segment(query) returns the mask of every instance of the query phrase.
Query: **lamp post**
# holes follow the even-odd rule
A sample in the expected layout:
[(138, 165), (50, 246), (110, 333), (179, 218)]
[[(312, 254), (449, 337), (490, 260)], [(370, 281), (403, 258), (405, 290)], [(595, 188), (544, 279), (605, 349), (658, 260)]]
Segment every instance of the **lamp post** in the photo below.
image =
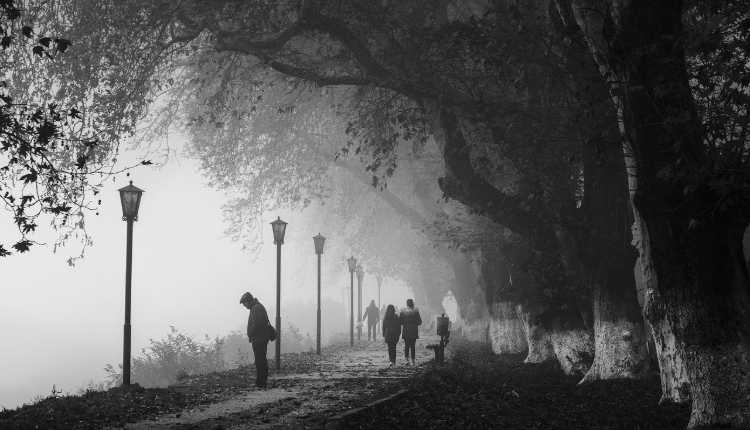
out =
[(358, 322), (357, 326), (358, 330), (358, 341), (361, 340), (362, 328), (362, 323), (361, 325), (362, 317), (362, 283), (364, 274), (364, 270), (361, 265), (357, 265), (358, 292)]
[(357, 260), (352, 256), (347, 260), (350, 273), (350, 283), (351, 287), (350, 292), (351, 292), (350, 297), (350, 346), (354, 346), (354, 340), (353, 329), (354, 325), (353, 321), (354, 319), (353, 315), (354, 293), (354, 273), (357, 267)]
[(277, 283), (276, 306), (276, 329), (277, 335), (275, 349), (275, 360), (276, 370), (280, 371), (281, 335), (280, 299), (281, 295), (281, 246), (284, 241), (285, 230), (287, 225), (287, 223), (281, 220), (279, 216), (277, 219), (271, 223), (274, 239), (274, 243), (277, 247)]
[(383, 278), (382, 275), (378, 274), (376, 278), (378, 286), (378, 309), (382, 308), (381, 307), (381, 290)]
[(317, 326), (316, 349), (317, 354), (321, 355), (321, 254), (322, 256), (325, 241), (325, 237), (318, 233), (319, 234), (313, 237), (315, 249), (315, 253), (317, 254)]
[(130, 386), (131, 329), (131, 291), (132, 269), (132, 256), (133, 224), (138, 218), (138, 211), (143, 190), (133, 186), (132, 181), (128, 185), (118, 190), (119, 191), (123, 215), (122, 219), (127, 222), (126, 257), (125, 301), (125, 314), (123, 348), (123, 367), (122, 386)]

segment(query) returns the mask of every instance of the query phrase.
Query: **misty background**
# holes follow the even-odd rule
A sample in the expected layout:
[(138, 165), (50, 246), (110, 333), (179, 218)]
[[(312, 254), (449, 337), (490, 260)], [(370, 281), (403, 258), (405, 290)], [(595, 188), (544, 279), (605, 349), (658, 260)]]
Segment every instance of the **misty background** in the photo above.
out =
[[(226, 201), (226, 196), (206, 185), (195, 161), (182, 154), (183, 139), (170, 140), (171, 156), (163, 166), (143, 166), (108, 183), (100, 194), (102, 203), (99, 215), (89, 214), (85, 227), (94, 240), (83, 258), (70, 267), (65, 260), (80, 253), (80, 243), (75, 242), (53, 253), (54, 231), (41, 230), (35, 238), (48, 244), (30, 253), (8, 256), (1, 267), (5, 299), (0, 300), (0, 407), (13, 408), (58, 389), (70, 393), (105, 379), (104, 366), (121, 364), (124, 303), (125, 229), (117, 190), (131, 180), (145, 190), (134, 232), (132, 319), (133, 357), (137, 357), (152, 339), (162, 339), (173, 327), (195, 338), (225, 336), (235, 330), (243, 335), (248, 311), (237, 302), (244, 291), (250, 291), (265, 304), (272, 322), (275, 315), (275, 248), (269, 223), (278, 216), (289, 223), (282, 251), (282, 326), (292, 325), (315, 341), (316, 264), (312, 236), (319, 232), (327, 237), (322, 263), (322, 333), (324, 346), (334, 334), (348, 332), (349, 279), (345, 259), (351, 252), (349, 245), (338, 240), (336, 232), (323, 229), (323, 222), (314, 209), (297, 212), (281, 211), (263, 214), (259, 232), (262, 243), (257, 252), (245, 250), (226, 236), (221, 207)], [(402, 280), (384, 278), (381, 303), (399, 306), (414, 293)], [(363, 285), (363, 308), (378, 295), (376, 279), (366, 273)], [(16, 227), (10, 218), (2, 218), (0, 233), (12, 235)], [(122, 155), (136, 158), (142, 151), (133, 150)]]

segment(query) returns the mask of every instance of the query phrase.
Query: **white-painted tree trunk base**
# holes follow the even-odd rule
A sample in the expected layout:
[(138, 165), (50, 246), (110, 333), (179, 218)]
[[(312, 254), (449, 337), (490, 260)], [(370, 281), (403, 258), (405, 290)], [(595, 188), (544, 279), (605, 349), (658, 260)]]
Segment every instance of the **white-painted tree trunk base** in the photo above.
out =
[(676, 340), (671, 326), (664, 316), (663, 306), (656, 291), (657, 281), (653, 266), (650, 262), (650, 250), (644, 242), (643, 222), (637, 212), (633, 212), (636, 218), (632, 228), (633, 244), (641, 252), (636, 261), (634, 271), (636, 286), (646, 323), (654, 342), (655, 354), (659, 367), (662, 392), (660, 402), (684, 403), (690, 400), (690, 387), (683, 358), (676, 344)]
[(532, 314), (527, 308), (521, 305), (517, 305), (516, 309), (518, 317), (522, 324), (525, 335), (527, 346), (527, 355), (523, 363), (540, 363), (555, 359), (555, 354), (550, 339), (548, 331), (539, 322), (537, 316)]
[(668, 321), (662, 319), (659, 321), (653, 321), (649, 324), (652, 337), (654, 341), (655, 353), (660, 371), (660, 377), (662, 393), (659, 403), (684, 403), (690, 401), (690, 385), (681, 350), (677, 348), (675, 337)]
[(507, 302), (493, 303), (493, 311), (489, 323), (489, 336), (494, 354), (519, 354), (526, 353), (528, 349), (524, 327), (522, 322), (517, 315), (513, 304)]
[(705, 345), (685, 349), (686, 365), (691, 383), (692, 408), (688, 428), (714, 427), (741, 428), (750, 428), (750, 343), (729, 345)]
[(462, 319), (456, 324), (460, 329), (461, 336), (470, 341), (480, 342), (485, 343), (489, 343), (488, 332), (490, 322), (488, 317), (486, 317), (470, 321), (467, 321)]
[(550, 338), (555, 356), (563, 371), (567, 375), (582, 375), (588, 370), (593, 358), (594, 352), (593, 336), (590, 331), (584, 328), (579, 329), (553, 330), (550, 334)]
[(649, 359), (647, 347), (647, 336), (642, 321), (629, 321), (624, 318), (617, 321), (604, 321), (598, 320), (594, 322), (594, 361), (580, 382), (582, 384), (598, 380), (619, 379), (636, 379), (645, 377), (649, 368)]

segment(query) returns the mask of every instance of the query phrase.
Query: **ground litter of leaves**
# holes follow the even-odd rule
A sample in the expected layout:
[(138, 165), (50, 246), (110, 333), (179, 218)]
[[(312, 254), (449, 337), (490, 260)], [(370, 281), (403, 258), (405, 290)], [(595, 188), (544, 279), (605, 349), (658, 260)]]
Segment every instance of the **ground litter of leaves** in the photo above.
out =
[[(121, 427), (127, 423), (156, 417), (168, 413), (176, 413), (189, 408), (213, 403), (233, 397), (240, 391), (254, 389), (253, 367), (244, 366), (232, 370), (185, 378), (175, 385), (165, 388), (143, 388), (135, 384), (128, 389), (116, 388), (105, 391), (91, 391), (82, 395), (51, 397), (31, 405), (26, 405), (17, 409), (0, 411), (0, 430), (41, 429), (99, 429), (107, 427)], [(284, 366), (281, 374), (303, 372), (314, 368), (318, 360), (313, 353), (283, 354)], [(276, 383), (280, 387), (294, 385), (293, 379)]]
[(685, 405), (658, 405), (660, 394), (660, 383), (657, 374), (644, 381), (601, 381), (577, 387), (578, 378), (565, 376), (554, 364), (522, 364), (522, 356), (498, 356), (493, 354), (486, 345), (462, 342), (453, 351), (452, 357), (447, 364), (431, 366), (428, 370), (408, 383), (409, 393), (391, 401), (383, 403), (347, 418), (341, 428), (462, 429), (653, 429), (665, 430), (686, 428), (689, 417), (689, 407)]
[[(171, 429), (203, 429), (278, 428), (323, 429), (334, 415), (372, 402), (403, 389), (408, 390), (405, 394), (346, 416), (337, 428), (532, 429), (685, 429), (690, 409), (685, 405), (657, 405), (660, 394), (658, 375), (644, 381), (605, 381), (577, 387), (578, 378), (565, 376), (552, 364), (535, 365), (523, 364), (521, 356), (495, 356), (487, 345), (463, 341), (453, 341), (447, 364), (438, 365), (430, 363), (418, 368), (400, 365), (390, 370), (382, 364), (385, 345), (372, 343), (349, 349), (348, 345), (337, 345), (326, 349), (322, 360), (313, 354), (284, 354), (283, 369), (273, 383), (274, 387), (298, 393), (293, 397), (253, 405), (235, 412), (193, 423), (185, 422), (165, 427)], [(86, 429), (119, 428), (127, 424), (167, 416), (178, 417), (188, 411), (234, 398), (255, 389), (252, 368), (242, 367), (234, 370), (187, 378), (172, 387), (149, 389), (135, 387), (46, 399), (38, 403), (13, 410), (0, 411), (0, 429)], [(422, 340), (418, 357), (424, 363), (430, 358)], [(297, 377), (301, 375), (326, 375), (330, 379), (305, 380)]]

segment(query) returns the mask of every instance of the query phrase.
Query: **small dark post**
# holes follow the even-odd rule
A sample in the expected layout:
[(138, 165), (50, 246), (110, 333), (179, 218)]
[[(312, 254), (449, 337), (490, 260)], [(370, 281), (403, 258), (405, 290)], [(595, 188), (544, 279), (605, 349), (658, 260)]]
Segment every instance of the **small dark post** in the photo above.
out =
[(131, 354), (131, 296), (132, 262), (133, 224), (138, 218), (138, 210), (142, 194), (144, 191), (132, 185), (132, 180), (129, 185), (118, 190), (120, 195), (123, 214), (122, 219), (127, 222), (126, 233), (126, 264), (125, 297), (125, 320), (123, 330), (123, 366), (122, 385), (125, 386), (130, 385), (131, 367), (130, 368)]
[(357, 267), (358, 291), (358, 312), (357, 337), (358, 341), (361, 340), (362, 328), (362, 285), (364, 273), (364, 270), (360, 264)]
[(376, 278), (378, 286), (378, 309), (381, 309), (381, 289), (383, 280), (383, 276), (379, 274), (378, 274)]
[(280, 308), (281, 286), (281, 246), (284, 240), (285, 231), (287, 223), (281, 220), (279, 216), (277, 219), (271, 223), (274, 237), (274, 242), (277, 247), (277, 284), (276, 307), (276, 327), (277, 335), (275, 349), (275, 360), (276, 370), (280, 371), (281, 338), (281, 323)]
[(325, 237), (318, 233), (318, 235), (313, 237), (315, 249), (317, 256), (317, 326), (316, 349), (317, 354), (321, 355), (321, 258), (325, 241)]
[(354, 346), (354, 319), (353, 315), (354, 293), (354, 273), (356, 269), (357, 265), (357, 260), (352, 256), (347, 260), (350, 273), (350, 311), (350, 346)]
[[(379, 314), (381, 309), (381, 289), (382, 285), (383, 277), (380, 273), (376, 277), (377, 282), (378, 286), (378, 305), (377, 303)], [(377, 327), (378, 327), (378, 330), (382, 330), (382, 319), (383, 315), (380, 315), (380, 316)]]

